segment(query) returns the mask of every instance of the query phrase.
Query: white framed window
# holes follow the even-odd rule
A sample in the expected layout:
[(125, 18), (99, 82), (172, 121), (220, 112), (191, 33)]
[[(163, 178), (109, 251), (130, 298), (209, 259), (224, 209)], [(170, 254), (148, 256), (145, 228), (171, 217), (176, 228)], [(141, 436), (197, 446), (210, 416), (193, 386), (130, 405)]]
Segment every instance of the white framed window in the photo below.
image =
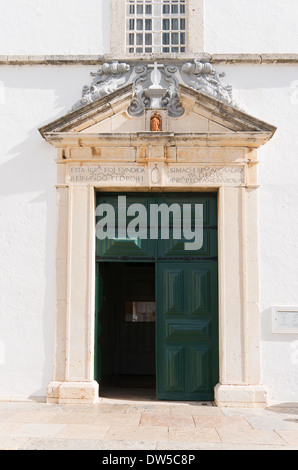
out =
[(170, 53), (179, 55), (182, 54), (193, 54), (204, 52), (204, 27), (203, 14), (204, 0), (110, 0), (111, 10), (111, 43), (110, 54), (116, 58), (125, 55), (128, 59), (130, 55), (165, 54)]
[(186, 52), (187, 44), (187, 0), (126, 0), (126, 54), (143, 53), (181, 53)]

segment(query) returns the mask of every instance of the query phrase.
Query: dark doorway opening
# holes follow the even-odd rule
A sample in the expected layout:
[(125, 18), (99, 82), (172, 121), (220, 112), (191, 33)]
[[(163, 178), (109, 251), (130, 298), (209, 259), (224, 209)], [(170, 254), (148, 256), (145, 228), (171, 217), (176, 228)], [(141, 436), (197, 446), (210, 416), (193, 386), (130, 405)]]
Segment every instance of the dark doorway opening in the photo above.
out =
[(99, 262), (99, 268), (102, 285), (102, 307), (99, 313), (99, 323), (102, 334), (98, 334), (98, 347), (100, 352), (101, 382), (100, 380), (101, 395), (105, 394), (105, 390), (113, 388), (122, 388), (155, 389), (156, 380), (155, 347), (155, 263), (129, 262)]

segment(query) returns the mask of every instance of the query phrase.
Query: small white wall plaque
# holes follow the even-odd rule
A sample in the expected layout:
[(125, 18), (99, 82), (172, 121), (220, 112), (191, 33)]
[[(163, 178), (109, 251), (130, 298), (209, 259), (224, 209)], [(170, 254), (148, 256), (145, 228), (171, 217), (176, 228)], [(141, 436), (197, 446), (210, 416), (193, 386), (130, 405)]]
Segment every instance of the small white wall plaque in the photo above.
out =
[(277, 307), (273, 307), (272, 318), (272, 327), (273, 333), (294, 334), (298, 334), (298, 308)]

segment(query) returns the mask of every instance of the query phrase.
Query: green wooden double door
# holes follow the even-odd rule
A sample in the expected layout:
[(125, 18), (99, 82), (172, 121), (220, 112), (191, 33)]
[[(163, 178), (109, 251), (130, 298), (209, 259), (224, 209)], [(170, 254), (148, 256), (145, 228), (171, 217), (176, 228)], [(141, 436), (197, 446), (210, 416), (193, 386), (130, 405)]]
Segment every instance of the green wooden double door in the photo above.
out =
[[(146, 334), (154, 334), (154, 363), (156, 379), (156, 394), (158, 399), (177, 400), (214, 400), (214, 387), (218, 382), (219, 375), (218, 364), (218, 273), (217, 250), (217, 195), (211, 193), (171, 194), (127, 194), (125, 199), (121, 199), (122, 207), (119, 206), (119, 194), (103, 193), (97, 195), (97, 207), (103, 204), (113, 208), (109, 215), (115, 215), (116, 231), (110, 237), (96, 240), (96, 332), (95, 377), (100, 383), (103, 369), (109, 360), (111, 353), (104, 355), (102, 347), (117, 337), (126, 344), (120, 352), (120, 356), (127, 356), (129, 370), (129, 358), (125, 351), (130, 349), (130, 342), (139, 343), (133, 336), (129, 336), (128, 331), (135, 331), (135, 335), (144, 335), (139, 338), (140, 349), (136, 351), (136, 355), (143, 364), (145, 373), (152, 369), (152, 364), (141, 350), (146, 342)], [(191, 219), (190, 228), (196, 223), (196, 207), (201, 206), (203, 218), (203, 242), (199, 250), (187, 249), (188, 240), (181, 229), (181, 238), (177, 239), (174, 230), (178, 227), (170, 213), (169, 233), (162, 232), (164, 221), (160, 216), (158, 223), (158, 237), (150, 238), (150, 206), (153, 204), (157, 205), (164, 204), (169, 207), (176, 203), (181, 209), (181, 224), (183, 224), (183, 210), (188, 207), (187, 217)], [(124, 235), (123, 227), (127, 227), (137, 213), (128, 208), (135, 204), (141, 204), (144, 208), (142, 222), (147, 213), (147, 221), (142, 228), (142, 236), (130, 238)], [(148, 311), (154, 307), (155, 313), (154, 323), (147, 318), (142, 327), (131, 321), (132, 305), (137, 306), (140, 302), (146, 303)], [(140, 286), (145, 282), (140, 292), (134, 291), (129, 292), (124, 288), (125, 280), (130, 279), (130, 273), (134, 272), (133, 278)], [(106, 212), (101, 211), (96, 221), (101, 223)], [(107, 305), (107, 291), (113, 300)], [(110, 351), (115, 351), (115, 345), (110, 343)], [(118, 323), (116, 310), (121, 310)], [(147, 226), (148, 236), (143, 236)], [(118, 265), (118, 271), (111, 268)], [(121, 332), (117, 335), (113, 334), (116, 330)], [(149, 290), (146, 295), (145, 283)], [(107, 271), (111, 272), (110, 277), (106, 275)], [(154, 282), (154, 289), (149, 287)], [(115, 276), (116, 271), (122, 275)]]

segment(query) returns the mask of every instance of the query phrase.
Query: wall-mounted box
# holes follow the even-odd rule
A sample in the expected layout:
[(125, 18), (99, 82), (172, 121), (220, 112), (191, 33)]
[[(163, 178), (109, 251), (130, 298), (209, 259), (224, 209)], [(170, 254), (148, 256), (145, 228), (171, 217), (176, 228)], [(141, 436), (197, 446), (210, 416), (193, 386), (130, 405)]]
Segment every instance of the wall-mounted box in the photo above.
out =
[(272, 329), (273, 333), (286, 334), (298, 334), (298, 307), (272, 307)]

